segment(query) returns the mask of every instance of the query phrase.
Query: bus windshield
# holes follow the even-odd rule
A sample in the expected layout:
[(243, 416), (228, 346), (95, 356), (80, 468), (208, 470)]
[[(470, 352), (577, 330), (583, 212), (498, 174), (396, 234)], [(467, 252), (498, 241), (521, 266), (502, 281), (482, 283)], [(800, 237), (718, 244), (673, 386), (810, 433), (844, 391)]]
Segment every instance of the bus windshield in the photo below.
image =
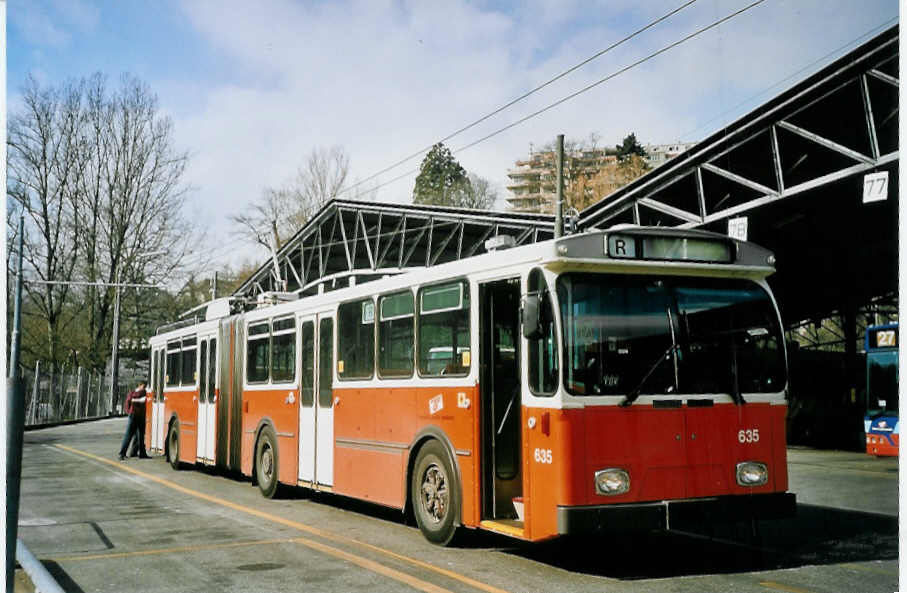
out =
[(729, 393), (736, 399), (741, 393), (777, 393), (785, 387), (786, 375), (783, 341), (778, 318), (771, 300), (763, 289), (751, 281), (740, 280), (577, 273), (565, 273), (558, 278), (557, 289), (563, 328), (565, 383), (567, 391), (575, 395), (627, 395), (634, 391), (649, 394)]
[(868, 363), (867, 384), (867, 413), (875, 414), (898, 411), (898, 353), (895, 349), (890, 351), (875, 351), (867, 354)]

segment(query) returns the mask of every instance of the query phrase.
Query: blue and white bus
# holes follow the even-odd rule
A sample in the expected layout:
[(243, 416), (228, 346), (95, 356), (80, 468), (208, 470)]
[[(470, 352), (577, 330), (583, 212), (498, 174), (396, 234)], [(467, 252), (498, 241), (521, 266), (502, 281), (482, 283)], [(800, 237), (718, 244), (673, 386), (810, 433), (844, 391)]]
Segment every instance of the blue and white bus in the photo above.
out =
[(899, 375), (898, 364), (898, 323), (866, 327), (865, 345), (867, 364), (866, 391), (866, 414), (864, 420), (864, 428), (866, 435), (866, 452), (878, 456), (897, 456), (899, 445), (898, 390)]

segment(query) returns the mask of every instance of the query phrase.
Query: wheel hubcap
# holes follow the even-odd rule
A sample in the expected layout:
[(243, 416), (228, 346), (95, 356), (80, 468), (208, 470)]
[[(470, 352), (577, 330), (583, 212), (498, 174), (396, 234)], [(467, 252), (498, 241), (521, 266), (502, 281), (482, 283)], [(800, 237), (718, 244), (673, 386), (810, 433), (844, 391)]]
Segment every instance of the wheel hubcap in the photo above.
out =
[(261, 464), (262, 474), (269, 482), (273, 472), (273, 453), (269, 445), (265, 444), (262, 451)]
[(421, 490), (421, 503), (425, 515), (435, 523), (440, 523), (446, 515), (449, 502), (449, 495), (446, 477), (443, 470), (436, 464), (431, 464), (426, 470), (423, 475)]

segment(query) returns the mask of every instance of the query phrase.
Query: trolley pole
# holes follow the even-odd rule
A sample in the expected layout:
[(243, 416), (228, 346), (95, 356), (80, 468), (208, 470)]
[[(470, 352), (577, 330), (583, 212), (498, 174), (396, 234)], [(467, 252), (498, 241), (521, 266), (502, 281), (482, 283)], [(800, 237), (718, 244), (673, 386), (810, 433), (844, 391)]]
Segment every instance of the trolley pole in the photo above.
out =
[(9, 375), (7, 379), (7, 400), (6, 489), (7, 502), (6, 511), (6, 591), (13, 591), (15, 578), (16, 550), (20, 489), (24, 420), (24, 392), (19, 365), (21, 318), (24, 218), (24, 212), (20, 214), (14, 311), (14, 318), (11, 339), (9, 367)]
[(564, 186), (563, 179), (564, 149), (564, 134), (557, 135), (556, 148), (556, 198), (555, 219), (554, 238), (560, 238), (563, 234), (563, 190)]

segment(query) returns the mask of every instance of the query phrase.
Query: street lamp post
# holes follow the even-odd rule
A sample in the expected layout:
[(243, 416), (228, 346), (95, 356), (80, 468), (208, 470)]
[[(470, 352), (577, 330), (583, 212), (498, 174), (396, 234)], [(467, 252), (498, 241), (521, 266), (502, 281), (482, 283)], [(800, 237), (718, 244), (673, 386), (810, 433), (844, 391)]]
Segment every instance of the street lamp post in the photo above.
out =
[[(115, 282), (115, 296), (114, 313), (112, 333), (112, 350), (111, 361), (112, 361), (110, 390), (111, 414), (115, 410), (117, 402), (118, 367), (119, 363), (118, 358), (119, 327), (120, 307), (120, 267), (118, 266), (116, 271)], [(145, 258), (164, 254), (167, 252), (161, 249), (160, 251), (146, 252), (136, 254), (134, 259)]]

